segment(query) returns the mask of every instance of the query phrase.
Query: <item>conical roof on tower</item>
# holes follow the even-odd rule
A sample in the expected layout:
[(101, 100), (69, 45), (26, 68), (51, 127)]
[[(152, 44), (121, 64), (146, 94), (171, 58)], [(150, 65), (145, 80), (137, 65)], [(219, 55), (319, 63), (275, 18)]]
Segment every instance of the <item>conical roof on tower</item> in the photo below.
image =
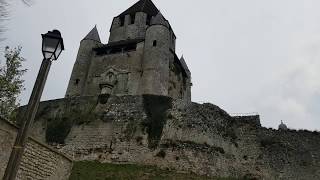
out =
[(119, 15), (119, 16), (123, 16), (129, 14), (133, 14), (137, 12), (144, 12), (149, 15), (151, 16), (155, 16), (157, 15), (159, 11), (158, 9), (151, 0), (140, 0), (132, 6)]
[(86, 36), (83, 40), (92, 40), (96, 41), (101, 42), (98, 31), (96, 25)]

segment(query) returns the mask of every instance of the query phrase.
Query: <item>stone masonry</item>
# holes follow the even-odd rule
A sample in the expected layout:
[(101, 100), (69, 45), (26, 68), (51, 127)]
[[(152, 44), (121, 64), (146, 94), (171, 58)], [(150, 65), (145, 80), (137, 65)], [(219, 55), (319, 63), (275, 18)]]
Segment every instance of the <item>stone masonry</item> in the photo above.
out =
[(182, 99), (191, 101), (191, 74), (185, 62), (184, 58), (178, 58), (175, 52), (175, 45), (176, 37), (169, 23), (150, 0), (141, 0), (121, 14), (114, 18), (110, 30), (110, 36), (108, 44), (102, 44), (96, 27), (94, 27), (84, 39), (80, 42), (80, 46), (66, 93), (66, 97), (88, 96), (101, 94), (124, 95), (135, 95), (148, 94), (168, 96), (177, 99)]
[[(72, 160), (68, 157), (44, 144), (45, 143), (41, 143), (33, 138), (29, 138), (17, 175), (17, 179), (22, 180), (44, 180), (42, 179), (51, 180), (64, 180), (68, 179), (71, 171), (72, 165)], [(4, 174), (6, 166), (10, 156), (11, 151), (17, 132), (17, 127), (5, 120), (0, 118), (0, 176), (2, 180)]]
[[(259, 116), (239, 116), (233, 117), (219, 107), (209, 103), (201, 104), (191, 102), (191, 74), (183, 57), (179, 58), (175, 52), (176, 37), (170, 24), (150, 0), (141, 0), (114, 18), (110, 30), (110, 36), (108, 44), (102, 44), (96, 28), (91, 31), (81, 42), (66, 94), (65, 98), (41, 102), (31, 132), (32, 136), (79, 161), (84, 160), (117, 163), (132, 163), (152, 165), (160, 167), (195, 173), (202, 175), (222, 177), (231, 177), (251, 179), (265, 179), (316, 180), (320, 179), (320, 132), (286, 130), (274, 130), (261, 127)], [(44, 174), (56, 167), (56, 159), (50, 166), (42, 170)], [(23, 113), (25, 106), (18, 109), (18, 120)], [(48, 157), (45, 147), (38, 156)], [(35, 144), (29, 148), (38, 148)]]
[(87, 160), (116, 163), (133, 163), (155, 165), (161, 167), (211, 176), (226, 177), (243, 177), (261, 179), (298, 179), (313, 180), (320, 178), (320, 132), (298, 131), (293, 130), (283, 131), (263, 128), (260, 124), (259, 116), (233, 117), (215, 105), (209, 104), (186, 103), (182, 100), (175, 100), (162, 96), (145, 95), (143, 96), (93, 96), (69, 98), (42, 102), (32, 131), (34, 136), (55, 147), (59, 144), (59, 150), (72, 156), (77, 160)]

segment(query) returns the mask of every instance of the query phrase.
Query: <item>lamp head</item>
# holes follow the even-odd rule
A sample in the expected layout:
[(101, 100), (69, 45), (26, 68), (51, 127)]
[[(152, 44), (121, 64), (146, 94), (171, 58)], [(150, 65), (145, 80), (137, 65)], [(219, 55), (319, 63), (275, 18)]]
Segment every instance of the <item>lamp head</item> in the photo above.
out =
[(57, 60), (61, 53), (64, 49), (63, 38), (62, 40), (61, 34), (58, 30), (54, 30), (52, 31), (48, 31), (48, 33), (44, 34), (42, 34), (42, 51), (44, 58), (44, 59)]

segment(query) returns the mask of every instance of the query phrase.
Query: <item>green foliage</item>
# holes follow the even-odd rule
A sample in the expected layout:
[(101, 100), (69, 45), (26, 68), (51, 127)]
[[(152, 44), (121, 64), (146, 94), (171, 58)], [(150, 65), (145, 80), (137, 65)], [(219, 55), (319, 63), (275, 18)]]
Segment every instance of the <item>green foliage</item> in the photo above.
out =
[(19, 47), (11, 49), (7, 46), (5, 49), (5, 64), (0, 66), (0, 115), (4, 117), (5, 118), (10, 119), (10, 115), (14, 109), (16, 109), (19, 105), (18, 96), (24, 88), (23, 84), (24, 80), (22, 80), (22, 78), (23, 74), (28, 70), (26, 69), (22, 69), (22, 62), (26, 60), (20, 55), (22, 47)]
[(163, 128), (166, 122), (167, 116), (167, 110), (169, 110), (172, 106), (172, 99), (168, 97), (163, 96), (149, 95), (143, 95), (143, 100), (144, 106), (145, 112), (146, 110), (147, 117), (146, 121), (141, 124), (146, 128), (148, 135), (148, 142), (149, 148), (154, 149), (158, 146), (160, 139), (162, 135)]
[(265, 147), (269, 147), (275, 144), (279, 144), (280, 143), (278, 139), (274, 137), (268, 137), (270, 136), (262, 138), (260, 142), (261, 146), (267, 148)]
[(72, 173), (69, 180), (238, 180), (235, 178), (217, 178), (211, 177), (201, 176), (194, 174), (188, 174), (178, 173), (174, 171), (168, 170), (163, 170), (153, 166), (134, 165), (124, 164), (116, 164), (102, 163), (91, 161), (84, 161), (82, 162), (74, 162)]
[(158, 157), (165, 158), (166, 154), (167, 153), (163, 150), (161, 150), (155, 155)]
[(137, 138), (136, 136), (136, 141), (139, 145), (143, 145), (142, 144), (143, 137), (139, 136)]
[[(63, 112), (62, 110), (59, 116), (58, 116), (54, 119), (48, 119), (47, 121), (48, 123), (46, 131), (46, 142), (50, 144), (53, 143), (64, 144), (66, 138), (71, 130), (72, 126), (85, 124), (90, 122), (96, 119), (96, 115), (94, 111), (99, 101), (95, 100), (93, 101), (89, 101), (84, 105), (71, 105), (73, 101), (71, 101), (65, 106)], [(39, 112), (40, 116), (41, 112)]]
[(226, 137), (230, 137), (233, 142), (235, 142), (236, 141), (238, 137), (237, 136), (234, 128), (228, 126), (226, 130), (226, 134), (225, 135)]
[(49, 121), (48, 124), (46, 134), (46, 142), (50, 143), (54, 143), (62, 144), (66, 143), (64, 142), (70, 131), (72, 127), (73, 123), (73, 121), (69, 118), (62, 118), (61, 120), (57, 119), (54, 121)]
[(125, 127), (124, 133), (126, 140), (130, 140), (134, 135), (138, 127), (136, 126), (138, 126), (136, 122), (135, 123), (134, 119), (130, 119), (130, 120), (126, 125), (126, 129)]
[(176, 149), (182, 146), (184, 148), (197, 149), (195, 150), (205, 152), (209, 153), (216, 152), (223, 154), (225, 154), (226, 153), (224, 149), (221, 147), (210, 145), (206, 143), (206, 142), (202, 144), (193, 142), (194, 141), (177, 141), (167, 140), (165, 143), (161, 144), (161, 147), (168, 148), (172, 148)]
[(225, 154), (225, 152), (223, 148), (222, 147), (218, 147), (212, 146), (213, 149), (218, 152), (222, 154)]

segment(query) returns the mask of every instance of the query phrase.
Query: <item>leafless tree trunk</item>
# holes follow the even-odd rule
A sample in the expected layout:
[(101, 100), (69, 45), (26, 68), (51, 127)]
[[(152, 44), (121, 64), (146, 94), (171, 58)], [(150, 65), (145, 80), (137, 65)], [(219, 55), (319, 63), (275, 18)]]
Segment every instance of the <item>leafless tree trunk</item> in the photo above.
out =
[(9, 4), (4, 0), (0, 0), (0, 41), (2, 41), (6, 38), (3, 37), (3, 33), (6, 29), (4, 23), (4, 21), (8, 20), (8, 14), (9, 16), (8, 9)]
[[(4, 36), (3, 38), (3, 33), (7, 30), (5, 26), (5, 20), (6, 22), (9, 18), (9, 9), (10, 3), (9, 5), (8, 0), (0, 0), (0, 42), (6, 39), (5, 38)], [(32, 0), (20, 0), (27, 6), (31, 6), (32, 4)]]

